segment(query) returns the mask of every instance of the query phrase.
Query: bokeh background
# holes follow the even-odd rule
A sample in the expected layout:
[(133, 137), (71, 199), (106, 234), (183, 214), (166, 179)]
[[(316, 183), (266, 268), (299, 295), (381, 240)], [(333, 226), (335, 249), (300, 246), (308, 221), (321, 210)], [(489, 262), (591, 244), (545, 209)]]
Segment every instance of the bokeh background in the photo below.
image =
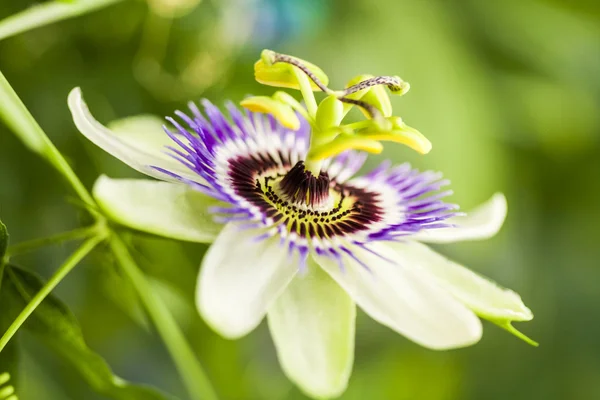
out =
[[(81, 85), (91, 108), (102, 122), (141, 113), (167, 115), (204, 96), (215, 102), (272, 92), (253, 81), (252, 65), (264, 47), (310, 60), (325, 69), (335, 87), (360, 73), (397, 74), (412, 84), (410, 94), (392, 100), (397, 114), (429, 137), (435, 146), (428, 156), (418, 156), (402, 146), (389, 146), (383, 155), (398, 162), (408, 160), (420, 168), (441, 170), (453, 182), (454, 198), (466, 210), (501, 190), (509, 200), (509, 217), (500, 234), (491, 240), (438, 247), (444, 253), (520, 293), (536, 319), (517, 327), (542, 344), (536, 349), (486, 322), (483, 339), (475, 347), (445, 352), (426, 350), (359, 314), (354, 372), (343, 400), (381, 399), (456, 400), (505, 399), (600, 399), (600, 2), (589, 0), (294, 0), (129, 0), (76, 19), (64, 21), (0, 41), (0, 68), (30, 110), (89, 187), (101, 172), (113, 177), (136, 177), (136, 173), (93, 146), (76, 131), (65, 103), (68, 91)], [(177, 242), (144, 235), (132, 235), (137, 259), (168, 301), (223, 399), (306, 399), (281, 373), (265, 324), (244, 339), (230, 342), (213, 333), (200, 319), (193, 306), (194, 281), (205, 246)], [(56, 292), (79, 317), (88, 345), (106, 358), (116, 373), (130, 380), (152, 384), (185, 399), (185, 394), (168, 354), (135, 299), (135, 295), (104, 252), (98, 250), (61, 283)], [(10, 230), (13, 243), (84, 225), (85, 216), (60, 176), (27, 150), (4, 126), (0, 126), (0, 216)], [(17, 388), (23, 400), (98, 399), (72, 367), (35, 338), (22, 333), (18, 338), (21, 359)], [(69, 253), (70, 246), (59, 246), (17, 259), (19, 263), (48, 277)], [(0, 20), (34, 3), (0, 0)]]

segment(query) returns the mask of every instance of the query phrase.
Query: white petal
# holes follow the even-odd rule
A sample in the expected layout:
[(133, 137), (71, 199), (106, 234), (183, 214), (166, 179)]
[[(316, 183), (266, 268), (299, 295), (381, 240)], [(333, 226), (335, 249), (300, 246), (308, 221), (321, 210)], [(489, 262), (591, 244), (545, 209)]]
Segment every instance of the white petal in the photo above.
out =
[(206, 254), (202, 263), (197, 289), (197, 306), (205, 321), (216, 331), (228, 338), (238, 338), (253, 330), (261, 321), (270, 305), (282, 292), (297, 272), (298, 264), (289, 256), (285, 246), (280, 246), (278, 236), (260, 241), (256, 239), (262, 232), (248, 229), (243, 230), (236, 224), (228, 223)]
[(480, 205), (465, 216), (454, 217), (446, 221), (457, 226), (453, 228), (443, 228), (420, 231), (410, 238), (418, 241), (434, 243), (448, 243), (460, 241), (477, 240), (483, 240), (494, 236), (501, 229), (507, 213), (507, 202), (505, 196), (501, 193), (496, 193), (486, 202)]
[(270, 308), (268, 314), (269, 327), (276, 347), (279, 360), (286, 375), (311, 397), (324, 398), (334, 398), (342, 394), (346, 388), (352, 368), (353, 361), (356, 307), (351, 299), (339, 285), (334, 281), (315, 263), (311, 262), (307, 273), (298, 275)]
[(344, 255), (344, 271), (340, 269), (337, 262), (327, 257), (319, 256), (315, 259), (350, 295), (363, 310), (377, 321), (389, 327), (417, 343), (432, 349), (444, 349), (468, 346), (478, 341), (482, 332), (481, 323), (474, 313), (464, 306), (427, 274), (423, 273), (418, 266), (397, 257), (395, 253), (384, 244), (376, 243), (369, 248), (381, 256), (394, 261), (394, 263), (385, 260), (367, 251), (357, 248), (352, 249), (354, 254), (369, 267), (370, 271), (348, 256)]
[(136, 115), (111, 121), (107, 124), (107, 128), (117, 137), (132, 147), (147, 153), (156, 155), (169, 161), (173, 160), (165, 151), (165, 146), (176, 146), (172, 139), (166, 134), (163, 128), (166, 120), (154, 115)]
[(391, 244), (392, 249), (397, 253), (397, 258), (404, 261), (408, 264), (417, 265), (423, 270), (428, 272), (436, 281), (470, 309), (483, 318), (494, 320), (524, 321), (533, 319), (532, 312), (524, 305), (519, 295), (512, 291), (501, 287), (466, 268), (445, 258), (425, 245), (413, 242)]
[[(111, 130), (99, 123), (91, 114), (84, 100), (80, 88), (74, 88), (68, 96), (68, 102), (75, 124), (80, 132), (96, 145), (136, 170), (150, 176), (165, 180), (173, 180), (164, 174), (155, 170), (152, 166), (159, 167), (185, 177), (190, 177), (197, 180), (198, 177), (194, 174), (180, 162), (167, 155), (165, 145), (175, 145), (161, 128), (159, 131), (156, 121), (150, 122), (148, 116), (144, 116), (141, 121), (136, 121), (134, 116), (124, 123), (116, 123), (117, 130)], [(125, 127), (132, 130), (124, 130)]]
[(93, 189), (93, 194), (99, 205), (110, 218), (121, 224), (138, 230), (176, 239), (197, 242), (212, 242), (224, 226), (213, 221), (209, 208), (223, 203), (192, 189), (187, 185), (149, 180), (125, 179), (112, 179), (102, 175), (96, 182)]

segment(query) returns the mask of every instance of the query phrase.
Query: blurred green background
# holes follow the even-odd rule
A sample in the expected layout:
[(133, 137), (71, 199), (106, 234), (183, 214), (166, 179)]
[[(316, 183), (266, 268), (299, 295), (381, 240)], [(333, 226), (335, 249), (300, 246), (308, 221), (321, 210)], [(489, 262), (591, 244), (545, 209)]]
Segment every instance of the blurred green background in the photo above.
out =
[[(335, 88), (359, 73), (398, 75), (412, 84), (410, 94), (393, 100), (396, 114), (428, 136), (435, 146), (428, 156), (418, 156), (402, 146), (389, 146), (383, 155), (398, 162), (408, 160), (420, 168), (440, 170), (453, 182), (454, 199), (466, 210), (501, 190), (507, 194), (509, 216), (501, 234), (489, 241), (439, 247), (441, 251), (519, 293), (535, 315), (534, 321), (517, 326), (542, 344), (535, 349), (487, 322), (483, 339), (475, 347), (445, 352), (426, 350), (359, 314), (354, 372), (343, 400), (376, 399), (459, 400), (502, 399), (600, 399), (600, 35), (600, 2), (589, 0), (335, 0), (178, 0), (124, 1), (89, 15), (37, 29), (0, 42), (0, 68), (38, 121), (89, 187), (101, 172), (113, 177), (137, 176), (135, 172), (93, 146), (76, 131), (65, 103), (69, 89), (81, 85), (92, 110), (103, 121), (146, 112), (165, 116), (204, 96), (219, 104), (226, 99), (241, 100), (244, 95), (272, 92), (253, 81), (252, 65), (264, 47), (315, 62), (327, 72)], [(193, 306), (194, 282), (205, 247), (135, 234), (136, 257), (168, 301), (223, 399), (305, 399), (280, 369), (265, 325), (238, 342), (221, 339), (202, 322)], [(56, 292), (79, 317), (88, 345), (106, 358), (116, 373), (132, 381), (149, 383), (185, 399), (185, 394), (168, 354), (136, 302), (132, 291), (104, 251), (97, 251), (61, 283)], [(85, 223), (85, 216), (58, 174), (26, 149), (4, 126), (0, 126), (0, 216), (9, 228), (12, 243), (67, 230)], [(72, 368), (34, 338), (22, 333), (18, 339), (21, 359), (17, 390), (23, 400), (99, 399)], [(60, 246), (15, 260), (47, 277), (69, 255), (70, 246)], [(0, 20), (34, 3), (0, 0)]]

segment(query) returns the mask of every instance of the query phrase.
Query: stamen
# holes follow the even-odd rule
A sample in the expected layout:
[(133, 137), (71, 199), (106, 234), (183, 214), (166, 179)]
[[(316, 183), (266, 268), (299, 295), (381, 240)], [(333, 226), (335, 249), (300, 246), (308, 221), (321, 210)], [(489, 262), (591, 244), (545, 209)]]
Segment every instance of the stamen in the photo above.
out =
[(330, 183), (329, 175), (325, 172), (321, 171), (316, 178), (312, 173), (306, 169), (303, 161), (298, 161), (296, 165), (289, 171), (281, 181), (279, 185), (283, 195), (292, 203), (316, 206), (323, 204), (328, 200)]

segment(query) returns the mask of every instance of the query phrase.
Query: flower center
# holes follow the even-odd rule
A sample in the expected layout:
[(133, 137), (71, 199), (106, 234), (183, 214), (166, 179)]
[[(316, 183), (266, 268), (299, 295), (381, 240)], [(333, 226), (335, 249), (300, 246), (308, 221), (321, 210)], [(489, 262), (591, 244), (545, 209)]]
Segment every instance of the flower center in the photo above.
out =
[(303, 161), (298, 161), (294, 167), (290, 170), (287, 173), (279, 183), (279, 187), (284, 198), (291, 203), (299, 205), (306, 205), (318, 208), (327, 204), (329, 198), (330, 184), (330, 179), (326, 172), (321, 171), (318, 177), (314, 176), (311, 171), (306, 170), (305, 166)]
[(263, 159), (257, 162), (260, 157), (240, 158), (230, 161), (229, 179), (234, 191), (252, 205), (257, 215), (269, 226), (278, 226), (281, 231), (292, 233), (304, 238), (330, 239), (367, 229), (372, 224), (381, 221), (383, 211), (378, 203), (376, 194), (364, 189), (339, 184), (330, 180), (327, 172), (321, 172), (317, 178), (311, 172), (306, 170), (303, 161), (298, 161), (292, 168), (287, 160), (282, 164), (267, 162)]

